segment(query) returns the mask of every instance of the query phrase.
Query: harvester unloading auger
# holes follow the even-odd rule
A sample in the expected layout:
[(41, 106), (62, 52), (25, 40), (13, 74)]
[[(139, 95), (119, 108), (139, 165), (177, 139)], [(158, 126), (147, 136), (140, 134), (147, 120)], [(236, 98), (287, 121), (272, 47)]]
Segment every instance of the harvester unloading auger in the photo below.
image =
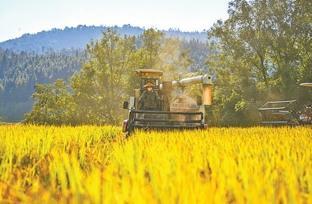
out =
[[(205, 107), (211, 105), (212, 101), (212, 83), (211, 76), (207, 75), (203, 75), (192, 77), (190, 77), (174, 81), (162, 81), (163, 72), (155, 69), (140, 69), (135, 71), (140, 81), (140, 88), (134, 90), (134, 96), (131, 96), (129, 101), (124, 101), (123, 108), (129, 110), (128, 119), (123, 122), (123, 131), (129, 135), (136, 129), (195, 129), (208, 127), (205, 120)], [(147, 84), (152, 84), (154, 93), (155, 91), (158, 97), (157, 100), (157, 108), (152, 110), (147, 110), (143, 108), (139, 104)], [(193, 84), (202, 84), (202, 96), (201, 100), (197, 102), (184, 94), (184, 88)]]

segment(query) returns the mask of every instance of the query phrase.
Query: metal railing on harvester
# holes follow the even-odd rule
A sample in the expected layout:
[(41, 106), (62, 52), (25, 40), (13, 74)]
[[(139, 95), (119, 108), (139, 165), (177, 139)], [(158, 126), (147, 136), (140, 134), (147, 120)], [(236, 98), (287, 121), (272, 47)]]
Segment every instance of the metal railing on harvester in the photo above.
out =
[(262, 107), (258, 108), (259, 113), (260, 111), (261, 119), (262, 119), (261, 124), (273, 124), (271, 125), (278, 124), (295, 124), (297, 123), (293, 104), (297, 101), (295, 100), (286, 100), (284, 101), (269, 101), (265, 103)]
[(138, 128), (147, 129), (151, 129), (155, 128), (160, 129), (184, 129), (201, 128), (205, 128), (204, 120), (204, 116), (202, 112), (180, 112), (158, 111), (135, 110), (131, 110), (129, 119), (129, 123), (130, 129)]

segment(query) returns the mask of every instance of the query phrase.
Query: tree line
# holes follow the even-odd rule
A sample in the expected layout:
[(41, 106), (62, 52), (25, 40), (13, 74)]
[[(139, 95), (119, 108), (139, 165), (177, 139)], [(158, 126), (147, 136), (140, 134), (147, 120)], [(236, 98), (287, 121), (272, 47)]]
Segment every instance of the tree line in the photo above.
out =
[(33, 109), (26, 117), (26, 122), (42, 124), (117, 124), (124, 118), (124, 112), (121, 108), (122, 101), (126, 100), (129, 95), (133, 94), (133, 88), (138, 86), (134, 73), (134, 69), (147, 68), (157, 68), (166, 72), (175, 73), (179, 71), (186, 71), (191, 62), (189, 57), (188, 50), (184, 48), (182, 42), (175, 38), (165, 38), (163, 32), (153, 29), (147, 29), (139, 37), (131, 36), (120, 36), (113, 29), (109, 29), (103, 33), (103, 37), (100, 40), (91, 42), (87, 46), (88, 62), (84, 64), (80, 72), (73, 75), (68, 84), (63, 80), (58, 80), (52, 84), (37, 84), (33, 95), (35, 102)]
[[(62, 79), (67, 82), (69, 81), (73, 74), (80, 71), (83, 64), (87, 62), (88, 58), (86, 50), (74, 49), (70, 49), (59, 51), (51, 49), (39, 53), (31, 51), (23, 51), (19, 52), (7, 49), (5, 50), (0, 48), (0, 114), (4, 121), (15, 122), (23, 120), (25, 113), (30, 111), (32, 107), (33, 101), (31, 96), (35, 90), (34, 87), (36, 83), (52, 83), (58, 79)], [(205, 59), (207, 56), (207, 47), (205, 43), (197, 39), (179, 41), (176, 37), (170, 41), (172, 42), (166, 41), (164, 50), (167, 49), (167, 54), (171, 56), (175, 54), (174, 48), (179, 44), (180, 48), (188, 51), (191, 59), (192, 63), (188, 68), (188, 70), (207, 70), (207, 66), (205, 63)], [(135, 44), (136, 48), (142, 46), (141, 38), (136, 37)], [(163, 52), (161, 58), (163, 58), (167, 55)], [(120, 35), (119, 30), (116, 31)]]
[(229, 3), (228, 13), (230, 18), (224, 21), (218, 21), (208, 32), (208, 45), (198, 44), (194, 40), (192, 45), (199, 50), (207, 52), (200, 57), (204, 57), (205, 64), (194, 69), (194, 56), (195, 52), (189, 50), (182, 41), (174, 38), (165, 38), (163, 33), (154, 29), (145, 30), (143, 34), (137, 37), (133, 36), (119, 36), (112, 28), (104, 32), (101, 39), (88, 44), (86, 51), (88, 59), (80, 71), (73, 76), (68, 83), (62, 80), (58, 80), (52, 84), (37, 84), (34, 96), (35, 103), (32, 111), (26, 116), (26, 122), (46, 124), (118, 124), (123, 117), (121, 102), (130, 95), (137, 82), (133, 73), (134, 69), (145, 68), (156, 68), (172, 74), (166, 77), (173, 79), (177, 73), (195, 71), (209, 72), (214, 77), (214, 103), (212, 107), (210, 121), (216, 124), (241, 124), (256, 123), (259, 119), (257, 108), (267, 100), (276, 100), (297, 99), (298, 108), (304, 104), (312, 101), (311, 91), (298, 86), (302, 82), (312, 82), (311, 34), (312, 35), (311, 17), (312, 2), (308, 0), (234, 0)]
[(80, 71), (81, 64), (85, 63), (86, 59), (86, 52), (83, 50), (64, 50), (60, 52), (50, 51), (44, 54), (39, 54), (32, 52), (23, 52), (17, 53), (11, 50), (6, 50), (0, 49), (0, 114), (5, 122), (6, 121), (13, 122), (22, 120), (25, 113), (31, 110), (32, 104), (32, 100), (31, 96), (34, 91), (34, 87), (36, 83), (51, 83), (60, 78), (66, 80), (76, 72)]

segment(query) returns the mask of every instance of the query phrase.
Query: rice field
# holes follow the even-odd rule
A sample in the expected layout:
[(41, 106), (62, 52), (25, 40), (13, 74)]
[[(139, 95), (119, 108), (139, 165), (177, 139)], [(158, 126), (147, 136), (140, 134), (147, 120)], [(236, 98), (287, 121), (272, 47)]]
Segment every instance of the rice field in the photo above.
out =
[(128, 139), (124, 138), (119, 127), (107, 126), (103, 127), (95, 126), (65, 127), (14, 125), (2, 125), (0, 129), (0, 203), (308, 203), (312, 203), (312, 127), (287, 127), (273, 128), (265, 127), (243, 128), (211, 128), (206, 130), (161, 132), (137, 132)]

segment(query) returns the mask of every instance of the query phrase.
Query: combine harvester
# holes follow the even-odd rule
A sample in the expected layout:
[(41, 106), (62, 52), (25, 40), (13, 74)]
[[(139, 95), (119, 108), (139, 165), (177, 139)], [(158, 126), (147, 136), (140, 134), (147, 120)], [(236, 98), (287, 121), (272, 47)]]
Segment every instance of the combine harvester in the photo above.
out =
[[(287, 100), (283, 101), (269, 101), (265, 103), (262, 107), (258, 108), (259, 113), (260, 111), (261, 120), (262, 118), (261, 124), (268, 125), (280, 125), (284, 124), (289, 125), (308, 124), (312, 124), (312, 104), (305, 105), (303, 109), (301, 111), (297, 112), (295, 109), (295, 104), (296, 100)], [(308, 87), (312, 88), (312, 83), (301, 83), (300, 86)]]
[[(203, 75), (181, 79), (176, 81), (162, 81), (163, 72), (155, 69), (138, 69), (136, 73), (140, 81), (140, 88), (134, 90), (134, 96), (131, 96), (129, 100), (124, 102), (123, 108), (129, 110), (128, 119), (125, 120), (123, 124), (123, 132), (129, 135), (136, 129), (195, 129), (208, 127), (205, 120), (206, 112), (205, 114), (206, 106), (211, 106), (212, 100), (212, 83), (211, 76), (207, 75)], [(141, 102), (146, 86), (153, 86), (153, 91), (157, 96), (156, 100), (157, 108), (150, 110), (141, 107)], [(193, 84), (202, 84), (202, 98), (197, 102), (185, 94), (184, 88), (186, 87)]]

